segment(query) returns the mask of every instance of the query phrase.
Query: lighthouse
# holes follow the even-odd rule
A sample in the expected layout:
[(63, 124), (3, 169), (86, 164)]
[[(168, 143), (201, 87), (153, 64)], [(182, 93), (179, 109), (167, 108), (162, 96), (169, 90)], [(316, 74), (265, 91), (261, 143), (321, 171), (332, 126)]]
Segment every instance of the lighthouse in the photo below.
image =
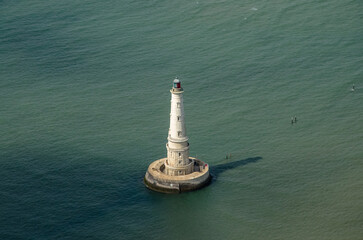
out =
[(193, 171), (194, 161), (189, 158), (189, 147), (188, 138), (186, 133), (184, 113), (183, 98), (183, 89), (179, 79), (175, 79), (171, 91), (171, 101), (170, 122), (170, 126), (168, 134), (168, 143), (166, 144), (167, 152), (167, 158), (165, 162), (165, 171), (167, 175), (177, 176), (178, 175), (185, 175), (190, 173)]
[(208, 184), (210, 180), (209, 165), (202, 161), (193, 157), (189, 156), (189, 139), (187, 135), (184, 112), (183, 95), (184, 91), (181, 85), (181, 82), (178, 78), (174, 79), (172, 87), (170, 91), (171, 95), (170, 122), (166, 146), (167, 153), (167, 157), (158, 160), (151, 163), (145, 175), (144, 181), (147, 187), (153, 190), (166, 193), (173, 192), (181, 192), (195, 190), (200, 188)]

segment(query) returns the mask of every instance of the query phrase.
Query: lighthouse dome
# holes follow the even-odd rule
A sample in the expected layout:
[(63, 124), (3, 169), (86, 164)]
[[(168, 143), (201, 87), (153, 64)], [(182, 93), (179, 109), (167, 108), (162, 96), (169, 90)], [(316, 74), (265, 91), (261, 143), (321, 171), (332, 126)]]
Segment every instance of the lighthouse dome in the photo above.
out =
[(173, 87), (176, 88), (181, 88), (181, 83), (179, 79), (177, 78), (175, 78), (173, 82)]

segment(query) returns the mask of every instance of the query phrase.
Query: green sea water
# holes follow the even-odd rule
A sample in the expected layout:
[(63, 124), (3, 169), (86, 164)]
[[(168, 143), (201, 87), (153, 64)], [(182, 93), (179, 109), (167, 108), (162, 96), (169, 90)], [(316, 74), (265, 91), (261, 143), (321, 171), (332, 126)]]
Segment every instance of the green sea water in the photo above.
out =
[[(206, 0), (190, 1), (78, 1), (0, 0), (0, 239), (328, 239), (363, 239), (363, 2), (358, 0), (333, 1), (249, 1)], [(165, 157), (170, 106), (170, 87), (175, 76), (179, 77), (185, 90), (184, 103), (191, 155), (209, 163), (214, 177), (211, 185), (199, 191), (173, 195), (154, 193), (145, 188), (142, 181), (148, 165), (159, 158)], [(292, 125), (290, 119), (295, 116), (298, 121)]]

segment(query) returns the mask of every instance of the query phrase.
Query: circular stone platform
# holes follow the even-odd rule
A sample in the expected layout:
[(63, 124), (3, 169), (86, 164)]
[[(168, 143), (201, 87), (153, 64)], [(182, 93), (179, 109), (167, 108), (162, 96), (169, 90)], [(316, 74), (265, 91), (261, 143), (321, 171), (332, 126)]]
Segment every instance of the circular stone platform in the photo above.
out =
[(165, 166), (165, 160), (168, 158), (163, 158), (153, 162), (149, 166), (144, 178), (144, 182), (147, 187), (155, 191), (166, 193), (177, 193), (195, 190), (199, 189), (205, 186), (209, 183), (211, 178), (209, 172), (209, 165), (204, 162), (196, 158), (188, 157), (195, 162), (194, 167), (194, 171), (191, 173), (186, 175), (172, 176), (164, 174)]

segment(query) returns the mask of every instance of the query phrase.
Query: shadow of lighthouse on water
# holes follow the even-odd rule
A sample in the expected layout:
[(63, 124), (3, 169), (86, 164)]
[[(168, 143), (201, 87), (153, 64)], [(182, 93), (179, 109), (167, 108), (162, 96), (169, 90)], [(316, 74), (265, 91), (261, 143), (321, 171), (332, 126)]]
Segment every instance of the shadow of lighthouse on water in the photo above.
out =
[(242, 166), (252, 163), (254, 163), (262, 159), (262, 157), (258, 157), (260, 156), (256, 157), (253, 157), (235, 161), (221, 164), (210, 166), (210, 172), (212, 176), (212, 179), (211, 184), (214, 183), (220, 174), (228, 170), (229, 170)]

